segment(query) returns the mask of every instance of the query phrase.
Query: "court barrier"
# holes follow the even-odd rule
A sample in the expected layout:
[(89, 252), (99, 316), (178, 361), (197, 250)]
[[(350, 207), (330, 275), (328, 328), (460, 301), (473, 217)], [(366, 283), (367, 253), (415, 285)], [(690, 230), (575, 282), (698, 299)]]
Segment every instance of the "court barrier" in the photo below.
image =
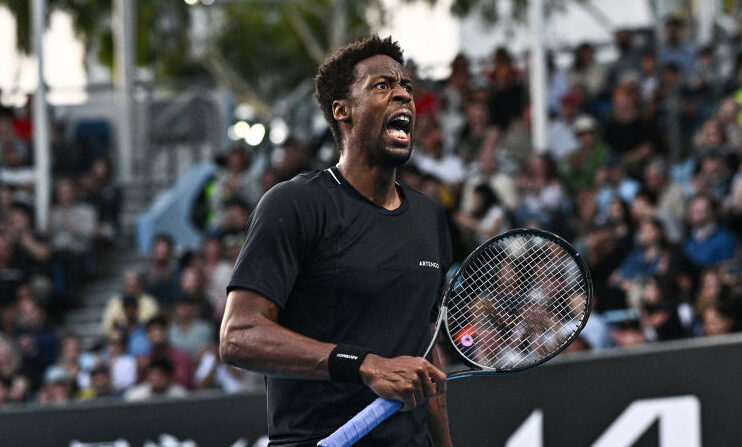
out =
[[(516, 375), (463, 379), (450, 382), (448, 390), (448, 409), (455, 445), (459, 447), (483, 446), (528, 447), (697, 447), (742, 446), (742, 385), (742, 335), (730, 336), (660, 344), (593, 354), (561, 356), (544, 366)], [(266, 445), (265, 397), (240, 395), (222, 396), (207, 395), (178, 400), (125, 404), (90, 403), (57, 408), (30, 408), (0, 411), (0, 446), (96, 447), (262, 447)]]

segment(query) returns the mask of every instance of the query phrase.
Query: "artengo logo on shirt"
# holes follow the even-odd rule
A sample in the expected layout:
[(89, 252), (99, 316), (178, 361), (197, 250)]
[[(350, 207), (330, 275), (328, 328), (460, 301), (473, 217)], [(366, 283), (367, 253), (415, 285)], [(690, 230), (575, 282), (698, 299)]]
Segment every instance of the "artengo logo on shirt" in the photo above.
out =
[(419, 261), (419, 266), (423, 267), (427, 267), (431, 268), (440, 269), (440, 267), (438, 263), (430, 261)]

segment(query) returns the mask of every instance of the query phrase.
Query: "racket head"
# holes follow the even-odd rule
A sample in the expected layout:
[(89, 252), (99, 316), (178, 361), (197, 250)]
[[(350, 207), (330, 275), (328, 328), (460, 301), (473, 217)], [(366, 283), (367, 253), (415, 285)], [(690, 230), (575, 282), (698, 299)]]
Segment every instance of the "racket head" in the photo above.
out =
[(498, 235), (485, 242), (467, 257), (448, 282), (442, 300), (443, 310), (441, 317), (447, 338), (457, 357), (470, 368), (467, 372), (449, 373), (449, 379), (474, 375), (511, 374), (537, 366), (556, 356), (574, 341), (585, 326), (591, 310), (593, 290), (590, 274), (583, 257), (564, 239), (545, 230), (525, 228), (518, 228)]

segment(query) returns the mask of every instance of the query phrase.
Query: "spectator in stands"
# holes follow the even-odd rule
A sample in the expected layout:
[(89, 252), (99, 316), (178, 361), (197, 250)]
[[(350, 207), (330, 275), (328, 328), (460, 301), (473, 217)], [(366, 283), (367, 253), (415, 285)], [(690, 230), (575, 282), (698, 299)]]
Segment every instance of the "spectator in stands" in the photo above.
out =
[(157, 357), (152, 359), (147, 365), (146, 380), (145, 382), (127, 391), (124, 396), (125, 400), (130, 401), (134, 401), (145, 400), (155, 398), (170, 398), (185, 397), (187, 393), (186, 389), (173, 380), (175, 374), (177, 374), (173, 365), (167, 358), (161, 357)]
[(573, 64), (568, 73), (569, 84), (573, 87), (578, 87), (587, 94), (589, 100), (593, 100), (599, 96), (604, 88), (607, 72), (605, 68), (595, 60), (595, 52), (592, 44), (588, 42), (583, 42), (574, 49), (573, 56)]
[(733, 172), (724, 156), (718, 151), (710, 151), (700, 159), (697, 172), (693, 179), (693, 189), (696, 194), (703, 194), (708, 196), (720, 203), (729, 194)]
[(567, 202), (565, 190), (556, 172), (556, 166), (552, 158), (546, 154), (539, 154), (530, 156), (527, 163), (517, 181), (517, 186), (519, 193), (519, 203), (515, 211), (516, 224), (520, 226), (534, 226), (546, 228), (554, 228), (562, 210)]
[(173, 240), (169, 235), (163, 234), (159, 234), (153, 239), (150, 257), (150, 263), (143, 275), (143, 280), (145, 291), (155, 297), (160, 305), (167, 306), (173, 302), (177, 295), (177, 291), (178, 273), (173, 262)]
[[(464, 109), (466, 119), (460, 134), (456, 140), (449, 145), (455, 148), (456, 155), (460, 157), (464, 163), (470, 163), (474, 161), (485, 136), (485, 132), (491, 127), (500, 130), (495, 126), (487, 126), (488, 119), (486, 107), (482, 104), (474, 102), (466, 104)], [(498, 132), (498, 138), (500, 137)]]
[(627, 166), (630, 174), (636, 173), (638, 168), (652, 153), (654, 137), (654, 130), (651, 124), (642, 119), (637, 101), (638, 94), (635, 88), (629, 85), (625, 85), (616, 89), (613, 94), (613, 106), (612, 113), (605, 125), (604, 138), (609, 147), (620, 157), (621, 162)]
[(647, 104), (653, 104), (656, 100), (661, 79), (658, 67), (656, 54), (652, 51), (644, 51), (641, 56), (640, 61), (641, 70), (639, 80), (639, 87), (642, 100)]
[(212, 339), (213, 329), (211, 325), (205, 321), (199, 318), (199, 310), (200, 302), (194, 297), (184, 297), (176, 302), (174, 308), (173, 319), (169, 326), (168, 333), (168, 338), (171, 345), (180, 349), (187, 353), (194, 360), (208, 347)]
[(599, 140), (597, 121), (591, 115), (581, 115), (575, 121), (573, 127), (578, 143), (576, 150), (565, 159), (564, 168), (564, 178), (571, 191), (578, 191), (592, 186), (598, 169), (607, 162), (611, 154), (608, 146)]
[(279, 162), (274, 167), (278, 181), (284, 181), (289, 180), (301, 173), (311, 169), (307, 157), (307, 148), (297, 139), (289, 136), (283, 144), (282, 151), (282, 155)]
[(235, 200), (228, 202), (225, 206), (225, 213), (217, 228), (211, 233), (221, 240), (224, 251), (225, 259), (229, 262), (234, 262), (238, 256), (245, 238), (245, 233), (250, 213), (250, 208), (243, 202)]
[(661, 64), (672, 63), (677, 64), (681, 69), (683, 74), (689, 74), (694, 66), (696, 58), (694, 45), (684, 39), (685, 29), (685, 21), (681, 15), (674, 15), (667, 18), (665, 25), (665, 36), (666, 40), (659, 50), (659, 59)]
[(106, 346), (100, 354), (101, 363), (108, 367), (110, 377), (111, 385), (116, 391), (122, 391), (132, 386), (137, 382), (138, 376), (138, 370), (136, 358), (131, 355), (126, 353), (126, 333), (119, 329), (114, 329), (107, 335)]
[(685, 331), (680, 321), (678, 311), (678, 303), (673, 299), (677, 295), (674, 281), (668, 277), (656, 275), (651, 275), (645, 283), (641, 295), (641, 323), (646, 341), (652, 342), (676, 339), (685, 337)]
[(205, 294), (213, 310), (213, 320), (220, 323), (226, 303), (226, 288), (231, 278), (232, 265), (224, 259), (222, 242), (218, 237), (206, 235), (203, 240), (201, 249), (203, 260), (202, 270), (205, 281)]
[(478, 185), (474, 188), (472, 197), (473, 203), (470, 212), (457, 212), (454, 217), (454, 222), (463, 236), (465, 243), (470, 251), (491, 237), (508, 229), (509, 225), (505, 210), (501, 205), (497, 197), (487, 183)]
[(500, 130), (494, 126), (489, 126), (486, 131), (476, 162), (471, 165), (461, 196), (461, 212), (470, 213), (472, 209), (474, 189), (479, 185), (486, 183), (502, 202), (503, 206), (509, 210), (514, 209), (518, 201), (517, 192), (512, 177), (501, 170), (499, 161), (501, 149), (498, 144)]
[[(158, 313), (158, 304), (154, 297), (144, 291), (142, 279), (138, 273), (134, 271), (128, 271), (124, 273), (123, 282), (123, 289), (122, 293), (110, 298), (104, 309), (101, 326), (101, 333), (106, 334), (115, 326), (124, 327), (132, 331), (137, 324), (143, 324)], [(127, 299), (134, 300), (133, 307), (135, 311), (134, 320), (130, 322), (125, 309), (124, 303)]]
[(582, 93), (577, 89), (572, 89), (565, 94), (560, 100), (559, 114), (557, 119), (553, 120), (550, 126), (549, 133), (549, 153), (556, 162), (560, 164), (575, 151), (578, 149), (579, 145), (574, 127), (575, 121), (580, 112), (582, 104), (584, 100)]
[(105, 364), (101, 364), (94, 367), (90, 372), (90, 386), (77, 394), (77, 399), (86, 400), (93, 399), (118, 400), (122, 396), (121, 392), (117, 391), (112, 384), (109, 368)]
[(738, 325), (739, 324), (734, 312), (728, 303), (715, 303), (705, 308), (703, 315), (703, 325), (704, 335), (711, 336), (726, 334), (739, 330)]
[(412, 162), (421, 172), (433, 176), (443, 183), (449, 185), (454, 185), (460, 183), (464, 180), (466, 174), (464, 165), (460, 158), (455, 155), (446, 153), (443, 143), (442, 134), (438, 123), (433, 115), (424, 115), (418, 118), (417, 126), (419, 132), (415, 142), (417, 149), (413, 151)]
[(524, 103), (525, 91), (520, 79), (520, 73), (514, 64), (513, 59), (510, 53), (507, 49), (500, 47), (495, 51), (494, 60), (494, 66), (490, 77), (492, 81), (488, 102), (488, 107), (490, 123), (496, 125), (505, 131), (513, 120), (520, 116)]
[(69, 377), (65, 371), (59, 370), (45, 378), (44, 386), (38, 392), (36, 396), (36, 402), (41, 405), (53, 405), (57, 406), (64, 405), (70, 402), (74, 392), (74, 384), (73, 379)]
[(4, 233), (13, 245), (18, 264), (21, 269), (28, 274), (37, 274), (49, 276), (49, 262), (51, 255), (50, 247), (44, 237), (34, 231), (32, 215), (32, 210), (24, 204), (20, 203), (14, 203), (10, 209), (8, 218), (4, 226)]
[(626, 29), (618, 29), (614, 35), (614, 39), (616, 47), (619, 53), (618, 57), (613, 63), (609, 70), (607, 88), (612, 89), (615, 87), (624, 79), (631, 76), (635, 76), (639, 73), (640, 67), (640, 63), (641, 49), (634, 46), (632, 31)]
[(95, 358), (91, 353), (83, 352), (81, 348), (80, 339), (75, 335), (70, 334), (62, 338), (60, 353), (56, 363), (47, 368), (44, 378), (55, 377), (62, 374), (66, 375), (73, 384), (73, 390), (84, 389), (88, 387), (90, 383), (89, 371), (95, 366)]
[(90, 205), (79, 200), (77, 196), (77, 187), (73, 179), (64, 177), (57, 180), (55, 191), (56, 202), (51, 208), (49, 214), (49, 234), (51, 241), (52, 254), (55, 267), (63, 273), (62, 283), (57, 285), (59, 289), (69, 292), (78, 286), (78, 281), (89, 271), (85, 264), (89, 259), (96, 230), (98, 224), (95, 211)]
[(24, 200), (30, 202), (32, 198), (32, 194), (35, 181), (35, 175), (33, 167), (28, 165), (27, 158), (27, 152), (24, 145), (9, 143), (0, 143), (2, 162), (0, 166), (0, 182), (13, 186), (20, 193), (19, 198)]
[(226, 203), (233, 200), (238, 200), (255, 206), (263, 192), (257, 177), (251, 173), (250, 167), (251, 159), (243, 144), (236, 144), (229, 149), (224, 160), (225, 169), (219, 173), (214, 183), (211, 195), (211, 206), (215, 213), (216, 223), (222, 218)]
[(121, 230), (120, 216), (123, 203), (123, 192), (121, 186), (114, 183), (112, 163), (107, 156), (99, 156), (93, 160), (88, 175), (88, 187), (85, 193), (85, 200), (93, 206), (96, 212), (98, 225), (96, 235), (105, 243), (116, 243)]
[(656, 200), (656, 206), (653, 211), (653, 214), (662, 221), (668, 241), (675, 243), (679, 243), (682, 239), (684, 232), (684, 219), (686, 208), (685, 203), (686, 199), (681, 185), (676, 182), (671, 181), (668, 177), (667, 166), (663, 159), (655, 157), (645, 166), (643, 179), (645, 188), (649, 194), (653, 195)]
[(685, 254), (696, 267), (707, 267), (728, 259), (732, 256), (736, 247), (736, 240), (730, 232), (719, 225), (716, 213), (716, 206), (712, 198), (702, 195), (698, 195), (691, 200), (688, 209), (688, 218), (689, 234), (684, 245)]
[(48, 326), (45, 310), (33, 299), (27, 298), (19, 301), (19, 329), (17, 337), (17, 341), (23, 361), (24, 368), (28, 373), (35, 388), (41, 383), (43, 375), (47, 368), (55, 362), (58, 354), (58, 340), (52, 329)]
[(193, 369), (192, 361), (187, 353), (171, 344), (168, 339), (168, 323), (164, 316), (157, 316), (148, 321), (146, 326), (147, 336), (151, 346), (151, 350), (145, 358), (146, 362), (158, 358), (164, 358), (169, 361), (173, 369), (172, 373), (174, 381), (186, 388), (190, 389)]
[(5, 235), (0, 235), (0, 305), (6, 306), (12, 303), (15, 299), (18, 287), (27, 280), (27, 274), (18, 264), (13, 252), (13, 246), (11, 241)]
[(728, 97), (723, 99), (719, 107), (716, 115), (716, 119), (721, 127), (723, 141), (734, 151), (739, 154), (742, 149), (742, 127), (739, 122), (738, 118), (740, 113), (739, 106), (734, 97)]
[(244, 392), (256, 394), (261, 394), (265, 392), (264, 376), (254, 372), (230, 366), (223, 363), (219, 357), (218, 350), (218, 343), (214, 342), (202, 354), (195, 372), (194, 377), (195, 388), (200, 389), (219, 388), (227, 393)]
[[(470, 96), (471, 76), (468, 59), (463, 53), (459, 53), (454, 58), (451, 64), (451, 72), (449, 76), (445, 81), (441, 94), (441, 107), (439, 113), (444, 136), (452, 137), (459, 134), (467, 121), (464, 115), (464, 110), (468, 108), (467, 102)], [(482, 110), (475, 112), (480, 114), (479, 119), (484, 118), (485, 122), (481, 126), (486, 126), (487, 113), (486, 108), (482, 107)], [(445, 143), (449, 148), (456, 142), (454, 141), (446, 141)], [(467, 109), (467, 115), (471, 112)]]
[(726, 226), (736, 233), (737, 237), (742, 236), (742, 163), (732, 181), (729, 195), (724, 199), (723, 206), (723, 211), (726, 221)]
[(18, 352), (10, 339), (0, 335), (0, 386), (3, 390), (3, 395), (0, 402), (23, 402), (29, 397), (31, 390), (31, 382), (28, 376), (23, 372), (20, 354)]
[(695, 313), (698, 318), (703, 318), (706, 308), (718, 303), (724, 291), (723, 286), (718, 269), (712, 267), (704, 270), (700, 275), (698, 290), (695, 299)]

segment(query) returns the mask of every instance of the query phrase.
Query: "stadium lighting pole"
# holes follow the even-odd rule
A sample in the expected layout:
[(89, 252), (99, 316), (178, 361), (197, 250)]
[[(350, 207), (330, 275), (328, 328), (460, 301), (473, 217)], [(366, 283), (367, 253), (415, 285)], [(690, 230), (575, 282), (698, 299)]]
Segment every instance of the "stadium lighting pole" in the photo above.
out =
[(44, 77), (43, 37), (45, 28), (46, 0), (31, 0), (31, 24), (33, 48), (37, 61), (37, 67), (38, 83), (36, 91), (33, 97), (33, 131), (35, 166), (35, 184), (34, 199), (36, 226), (38, 230), (43, 231), (47, 228), (51, 186), (49, 129), (46, 102), (46, 88)]
[(532, 123), (531, 121), (532, 140), (535, 151), (539, 153), (546, 151), (548, 144), (547, 126), (548, 122), (546, 88), (546, 64), (544, 48), (544, 5), (543, 0), (528, 0), (528, 17), (530, 48), (530, 72), (529, 77)]
[(113, 16), (116, 85), (117, 107), (119, 111), (118, 140), (118, 165), (117, 169), (119, 178), (125, 185), (132, 180), (132, 172), (134, 125), (133, 113), (134, 49), (135, 0), (113, 0)]

